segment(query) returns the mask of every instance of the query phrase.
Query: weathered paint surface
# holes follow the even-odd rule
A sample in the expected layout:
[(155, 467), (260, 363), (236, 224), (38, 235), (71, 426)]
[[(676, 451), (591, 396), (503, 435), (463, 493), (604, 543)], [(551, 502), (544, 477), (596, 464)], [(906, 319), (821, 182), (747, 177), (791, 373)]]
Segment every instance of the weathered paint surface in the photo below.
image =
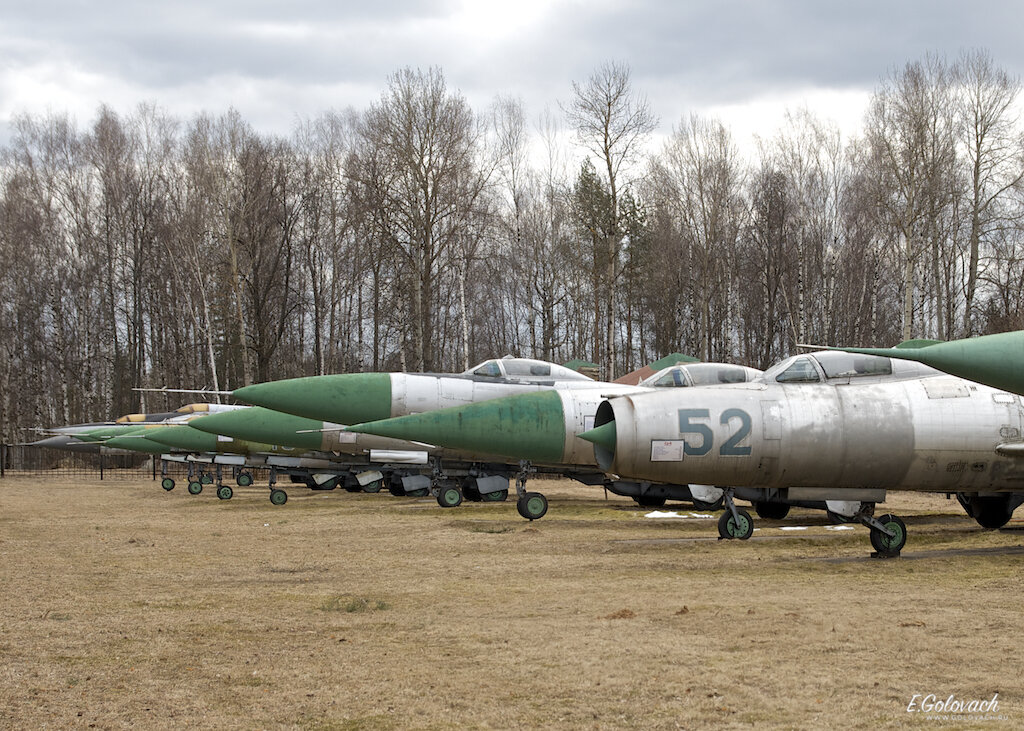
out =
[(433, 411), (351, 427), (355, 431), (402, 439), (408, 439), (436, 443), (441, 439), (450, 448), (481, 455), (495, 455), (516, 454), (517, 458), (533, 460), (542, 463), (558, 463), (562, 461), (566, 432), (566, 422), (562, 400), (557, 392), (549, 390), (537, 393), (495, 399), (462, 407)]
[(1024, 461), (996, 454), (997, 445), (1021, 440), (1022, 412), (1020, 397), (946, 376), (856, 385), (761, 383), (624, 396), (607, 401), (597, 420), (603, 424), (614, 418), (616, 429), (614, 450), (601, 450), (607, 440), (601, 440), (596, 450), (601, 468), (626, 477), (663, 482), (718, 484), (727, 486), (880, 488), (943, 491), (1011, 490), (1024, 488)]
[(234, 438), (299, 449), (346, 454), (362, 454), (370, 450), (413, 451), (422, 451), (423, 447), (397, 440), (357, 434), (343, 431), (340, 424), (291, 415), (261, 407), (251, 407), (235, 411), (200, 417), (189, 421), (189, 426), (211, 434), (218, 434)]
[(234, 396), (248, 403), (287, 413), (321, 421), (336, 421), (340, 423), (353, 423), (388, 418), (391, 414), (391, 379), (388, 373), (357, 373), (351, 374), (329, 375), (290, 379), (246, 386), (233, 392)]

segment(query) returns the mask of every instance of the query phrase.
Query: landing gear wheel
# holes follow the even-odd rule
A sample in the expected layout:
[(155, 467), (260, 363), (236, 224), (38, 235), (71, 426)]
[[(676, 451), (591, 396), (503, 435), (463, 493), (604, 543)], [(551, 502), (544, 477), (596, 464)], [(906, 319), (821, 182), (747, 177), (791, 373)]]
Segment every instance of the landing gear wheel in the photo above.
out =
[(195, 480), (191, 480), (188, 485), (188, 492), (193, 495), (200, 495), (203, 489), (203, 485), (201, 481)]
[(484, 502), (505, 502), (508, 497), (508, 490), (506, 489), (481, 494), (481, 500)]
[(429, 488), (421, 488), (406, 492), (406, 495), (412, 497), (423, 497), (427, 496), (429, 492)]
[(437, 501), (440, 506), (444, 508), (452, 508), (462, 504), (463, 496), (461, 491), (457, 486), (451, 485), (440, 489), (437, 496)]
[(393, 481), (389, 481), (388, 486), (388, 490), (390, 494), (397, 497), (404, 496), (406, 494), (400, 483), (397, 483)]
[(878, 518), (878, 522), (894, 533), (891, 537), (872, 527), (870, 533), (870, 540), (873, 547), (880, 556), (891, 557), (899, 555), (906, 542), (907, 534), (905, 523), (897, 516), (892, 514), (887, 514)]
[(747, 511), (741, 509), (737, 509), (735, 519), (731, 511), (727, 510), (723, 513), (718, 522), (718, 528), (721, 539), (735, 539), (744, 540), (749, 539), (753, 531), (753, 522), (751, 517)]
[(236, 481), (239, 487), (247, 487), (252, 485), (254, 481), (252, 474), (247, 472), (240, 472), (237, 476)]
[(230, 500), (233, 495), (233, 490), (230, 486), (226, 485), (220, 485), (217, 490), (217, 497), (222, 500)]
[(270, 500), (273, 505), (277, 506), (284, 505), (287, 501), (287, 494), (284, 490), (278, 489), (273, 489), (270, 493)]
[(166, 491), (170, 491), (174, 489), (175, 485), (175, 482), (172, 478), (166, 477), (162, 479), (161, 484), (162, 488)]
[(379, 479), (362, 486), (362, 491), (366, 493), (370, 493), (372, 494), (380, 492), (383, 486), (383, 481)]
[(463, 494), (466, 500), (473, 502), (480, 502), (483, 500), (483, 496), (475, 486), (467, 486), (463, 488)]
[(764, 519), (771, 520), (782, 520), (787, 516), (790, 510), (790, 506), (784, 503), (764, 502), (755, 502), (754, 507), (758, 516)]
[(546, 514), (548, 507), (548, 502), (546, 498), (543, 494), (535, 492), (527, 492), (517, 500), (517, 510), (521, 516), (531, 521), (539, 519)]
[(213, 483), (214, 479), (212, 475), (203, 473), (200, 477), (200, 483), (204, 485), (208, 485)]
[(637, 504), (643, 507), (663, 507), (666, 503), (666, 498), (646, 495), (641, 495), (633, 498)]

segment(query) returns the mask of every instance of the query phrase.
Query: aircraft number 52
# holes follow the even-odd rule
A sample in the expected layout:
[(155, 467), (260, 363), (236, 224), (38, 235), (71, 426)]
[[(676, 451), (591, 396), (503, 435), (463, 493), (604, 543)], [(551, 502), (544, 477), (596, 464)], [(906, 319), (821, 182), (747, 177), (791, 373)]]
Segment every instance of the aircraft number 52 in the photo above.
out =
[[(709, 409), (679, 409), (679, 427), (681, 435), (693, 434), (701, 436), (700, 444), (691, 444), (690, 438), (684, 440), (684, 454), (694, 456), (707, 455), (713, 447), (714, 435), (709, 425), (694, 420), (711, 418)], [(719, 424), (728, 425), (735, 420), (739, 420), (739, 427), (719, 448), (719, 454), (725, 456), (744, 456), (752, 454), (750, 445), (740, 446), (741, 442), (751, 433), (751, 417), (746, 411), (736, 408), (731, 408), (722, 412)]]

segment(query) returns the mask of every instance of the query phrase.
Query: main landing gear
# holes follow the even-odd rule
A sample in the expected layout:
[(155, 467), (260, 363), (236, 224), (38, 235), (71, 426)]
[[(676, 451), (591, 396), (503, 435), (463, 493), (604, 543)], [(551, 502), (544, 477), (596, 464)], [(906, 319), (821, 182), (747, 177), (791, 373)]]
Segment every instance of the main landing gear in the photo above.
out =
[[(878, 518), (874, 517), (874, 503), (852, 504), (849, 513), (835, 514), (851, 522), (856, 520), (870, 529), (869, 539), (874, 550), (873, 557), (888, 558), (899, 556), (906, 542), (907, 536), (906, 524), (895, 514), (886, 514)], [(753, 520), (748, 512), (736, 506), (734, 500), (734, 491), (726, 489), (724, 497), (725, 509), (718, 522), (720, 539), (749, 539), (753, 531)], [(788, 511), (788, 505), (777, 506), (771, 503), (755, 503), (755, 510), (761, 517), (769, 519), (781, 519)]]

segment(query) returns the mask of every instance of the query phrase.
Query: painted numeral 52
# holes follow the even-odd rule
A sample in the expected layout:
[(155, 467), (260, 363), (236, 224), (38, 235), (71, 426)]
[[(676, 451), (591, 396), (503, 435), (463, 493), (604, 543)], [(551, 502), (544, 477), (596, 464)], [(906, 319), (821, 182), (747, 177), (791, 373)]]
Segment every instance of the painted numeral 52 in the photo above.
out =
[[(694, 434), (701, 436), (700, 444), (692, 444), (690, 439), (684, 439), (684, 454), (694, 456), (707, 455), (713, 447), (714, 435), (710, 425), (694, 421), (698, 419), (710, 419), (709, 409), (679, 409), (679, 427), (681, 435)], [(739, 428), (719, 447), (719, 454), (726, 456), (744, 456), (752, 454), (750, 445), (741, 446), (738, 444), (749, 435), (751, 430), (751, 416), (745, 411), (735, 407), (722, 412), (719, 424), (726, 425), (735, 420), (739, 420)]]

